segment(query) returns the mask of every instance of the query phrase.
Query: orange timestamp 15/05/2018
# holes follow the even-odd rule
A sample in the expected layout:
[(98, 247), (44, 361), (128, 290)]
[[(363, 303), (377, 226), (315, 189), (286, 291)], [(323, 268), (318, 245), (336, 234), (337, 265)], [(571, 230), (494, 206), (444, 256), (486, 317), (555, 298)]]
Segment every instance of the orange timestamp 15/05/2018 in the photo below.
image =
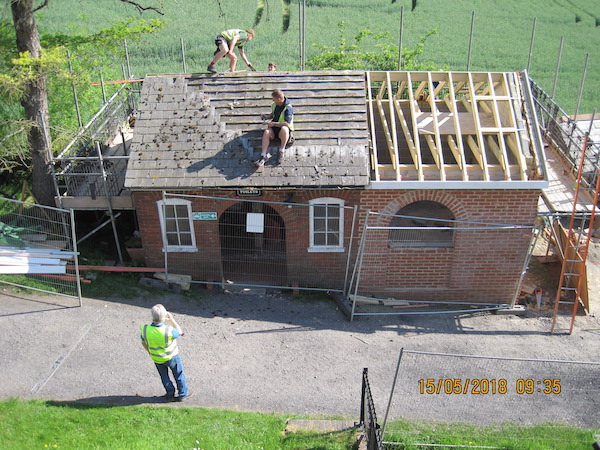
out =
[(515, 380), (514, 384), (503, 378), (443, 378), (435, 379), (418, 379), (419, 394), (471, 394), (475, 395), (498, 394), (508, 394), (512, 392), (519, 394), (534, 394), (538, 393), (547, 394), (561, 394), (561, 379), (557, 378), (547, 378), (538, 380), (531, 378), (520, 378)]

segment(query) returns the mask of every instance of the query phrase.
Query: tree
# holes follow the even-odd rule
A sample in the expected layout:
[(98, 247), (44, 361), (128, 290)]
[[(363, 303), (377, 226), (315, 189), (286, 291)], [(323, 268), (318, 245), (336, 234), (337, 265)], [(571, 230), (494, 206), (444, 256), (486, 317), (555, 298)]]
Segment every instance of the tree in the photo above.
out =
[[(32, 161), (32, 189), (37, 202), (46, 205), (54, 205), (54, 186), (51, 173), (50, 161), (51, 141), (49, 127), (47, 78), (45, 73), (41, 72), (27, 81), (24, 87), (25, 93), (22, 98), (21, 103), (24, 109), (25, 119), (33, 125), (28, 128), (28, 140)], [(33, 58), (39, 59), (41, 55), (41, 48), (39, 34), (33, 13), (39, 8), (33, 9), (33, 0), (19, 0), (11, 2), (11, 8), (16, 35), (17, 47), (20, 53), (27, 53)]]
[[(32, 188), (35, 199), (38, 203), (46, 205), (54, 205), (54, 184), (51, 173), (50, 160), (50, 154), (52, 147), (49, 124), (47, 74), (44, 69), (42, 48), (40, 42), (40, 37), (35, 18), (35, 13), (48, 5), (50, 0), (44, 0), (41, 5), (34, 7), (34, 0), (10, 0), (10, 4), (16, 36), (17, 48), (20, 54), (24, 54), (41, 63), (33, 66), (36, 70), (28, 76), (23, 87), (24, 91), (21, 100), (24, 111), (25, 120), (28, 124), (27, 128), (28, 140), (32, 164)], [(140, 12), (152, 10), (162, 15), (161, 11), (155, 7), (149, 6), (142, 6), (139, 2), (128, 0), (118, 0), (124, 3), (132, 5)]]
[[(349, 43), (346, 37), (344, 21), (338, 24), (340, 35), (337, 47), (327, 46), (317, 46), (320, 52), (309, 59), (308, 66), (313, 70), (383, 70), (390, 71), (397, 70), (398, 60), (398, 45), (390, 43), (391, 39), (388, 32), (376, 34), (369, 30), (362, 30), (357, 33), (353, 43)], [(423, 52), (426, 40), (432, 35), (437, 33), (437, 28), (426, 33), (419, 40), (414, 49), (402, 48), (402, 70), (441, 70), (433, 61), (424, 61), (420, 58)]]

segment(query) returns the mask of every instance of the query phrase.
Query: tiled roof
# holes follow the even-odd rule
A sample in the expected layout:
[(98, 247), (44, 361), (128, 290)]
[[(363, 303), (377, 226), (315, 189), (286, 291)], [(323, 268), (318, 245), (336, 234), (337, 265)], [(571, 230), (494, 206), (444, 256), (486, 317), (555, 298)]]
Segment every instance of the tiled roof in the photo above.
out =
[[(174, 189), (260, 187), (282, 188), (299, 187), (365, 187), (369, 181), (369, 154), (364, 72), (291, 72), (241, 73), (210, 75), (152, 75), (145, 78), (136, 117), (125, 186), (132, 189)], [(252, 163), (259, 156), (262, 131), (261, 114), (270, 112), (272, 89), (282, 89), (294, 108), (295, 144), (286, 151), (284, 163), (276, 166), (271, 160), (258, 172)], [(276, 141), (269, 150), (275, 161), (278, 145)]]

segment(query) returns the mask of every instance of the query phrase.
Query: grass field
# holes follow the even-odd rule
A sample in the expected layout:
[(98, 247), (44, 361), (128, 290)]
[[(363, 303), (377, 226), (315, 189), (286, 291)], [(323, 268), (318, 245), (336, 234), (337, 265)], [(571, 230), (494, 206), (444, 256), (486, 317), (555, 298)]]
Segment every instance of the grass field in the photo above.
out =
[[(0, 448), (87, 448), (138, 449), (154, 448), (221, 449), (355, 449), (356, 430), (329, 433), (301, 431), (294, 433), (285, 433), (286, 417), (279, 415), (196, 408), (178, 408), (155, 406), (134, 406), (86, 405), (60, 402), (24, 401), (11, 399), (0, 403)], [(464, 448), (500, 448), (508, 450), (539, 450), (551, 448), (557, 450), (588, 450), (594, 439), (594, 430), (584, 430), (569, 426), (544, 425), (534, 426), (507, 425), (481, 426), (463, 424), (419, 423), (408, 421), (396, 421), (388, 424), (393, 433), (386, 433), (385, 441), (403, 443), (393, 448), (412, 449), (423, 448), (415, 444), (455, 445)]]
[[(490, 0), (418, 0), (416, 9), (412, 12), (410, 0), (307, 0), (306, 58), (318, 52), (316, 45), (335, 45), (339, 38), (338, 22), (345, 21), (348, 38), (353, 38), (360, 29), (369, 29), (375, 33), (390, 32), (390, 42), (397, 43), (399, 34), (400, 6), (404, 6), (404, 48), (412, 48), (425, 32), (437, 28), (439, 32), (427, 41), (423, 59), (434, 61), (440, 67), (456, 70), (466, 70), (471, 18), (471, 11), (475, 12), (474, 39), (470, 70), (519, 71), (527, 67), (534, 18), (538, 18), (530, 74), (549, 94), (552, 90), (560, 38), (565, 36), (556, 95), (557, 101), (569, 114), (575, 111), (586, 52), (590, 54), (584, 92), (579, 113), (589, 113), (600, 104), (600, 65), (597, 52), (600, 47), (600, 2), (583, 0), (505, 0), (501, 2)], [(188, 72), (204, 72), (214, 50), (214, 35), (227, 28), (247, 28), (253, 25), (258, 0), (162, 0), (164, 15), (160, 17), (167, 22), (163, 31), (129, 47), (133, 75), (140, 76), (150, 73), (180, 73), (182, 69), (180, 38), (184, 40)], [(265, 70), (270, 60), (277, 62), (280, 70), (297, 70), (299, 66), (298, 47), (298, 0), (292, 0), (290, 29), (282, 35), (282, 0), (263, 0), (266, 5), (261, 22), (255, 27), (257, 38), (246, 48), (249, 58), (259, 70)], [(139, 16), (135, 10), (115, 0), (100, 0), (85, 3), (80, 0), (53, 1), (37, 15), (42, 31), (72, 33), (84, 31), (95, 31), (125, 16)], [(157, 13), (147, 12), (141, 17), (149, 19), (159, 17)], [(223, 71), (227, 65), (223, 61), (219, 66)]]

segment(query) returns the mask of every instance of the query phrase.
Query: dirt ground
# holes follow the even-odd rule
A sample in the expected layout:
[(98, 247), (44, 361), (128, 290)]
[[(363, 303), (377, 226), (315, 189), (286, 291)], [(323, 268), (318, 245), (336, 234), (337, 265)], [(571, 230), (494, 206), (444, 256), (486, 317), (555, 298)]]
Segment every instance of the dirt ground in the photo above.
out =
[[(259, 295), (199, 292), (186, 296), (169, 293), (152, 295), (143, 292), (134, 300), (84, 298), (83, 307), (73, 307), (76, 302), (66, 297), (43, 296), (27, 297), (0, 286), (2, 363), (6, 374), (0, 386), (0, 398), (33, 398), (106, 403), (116, 405), (161, 403), (158, 397), (164, 393), (154, 366), (139, 342), (139, 326), (150, 321), (149, 307), (161, 302), (172, 312), (186, 333), (178, 342), (193, 397), (179, 405), (319, 416), (323, 415), (359, 419), (362, 369), (367, 367), (376, 406), (382, 418), (388, 402), (400, 350), (506, 357), (599, 362), (600, 349), (600, 320), (595, 316), (577, 316), (574, 335), (549, 334), (550, 315), (542, 311), (529, 311), (524, 317), (483, 313), (412, 316), (359, 317), (350, 323), (330, 299), (295, 298), (276, 292)], [(486, 422), (514, 421), (539, 422), (553, 420), (597, 427), (600, 414), (600, 365), (564, 365), (559, 369), (547, 363), (530, 364), (487, 360), (465, 360), (406, 354), (389, 417), (409, 417)], [(539, 380), (562, 377), (563, 391), (560, 395), (476, 395), (465, 389), (464, 396), (420, 393), (418, 378), (441, 380), (467, 376), (508, 379), (508, 391), (515, 391), (514, 380), (524, 376)]]

